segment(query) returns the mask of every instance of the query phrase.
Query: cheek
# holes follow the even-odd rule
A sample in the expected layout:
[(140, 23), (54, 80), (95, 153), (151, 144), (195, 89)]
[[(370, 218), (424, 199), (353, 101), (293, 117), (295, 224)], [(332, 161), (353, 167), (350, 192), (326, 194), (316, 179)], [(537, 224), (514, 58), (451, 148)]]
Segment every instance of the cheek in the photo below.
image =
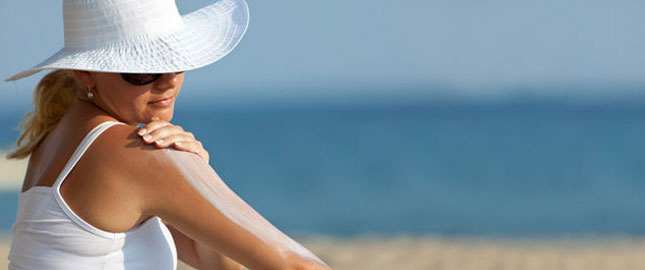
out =
[(146, 99), (141, 97), (128, 95), (121, 95), (113, 97), (110, 101), (111, 106), (114, 110), (120, 117), (129, 122), (140, 122), (145, 118), (149, 118), (146, 113), (147, 107), (147, 103)]

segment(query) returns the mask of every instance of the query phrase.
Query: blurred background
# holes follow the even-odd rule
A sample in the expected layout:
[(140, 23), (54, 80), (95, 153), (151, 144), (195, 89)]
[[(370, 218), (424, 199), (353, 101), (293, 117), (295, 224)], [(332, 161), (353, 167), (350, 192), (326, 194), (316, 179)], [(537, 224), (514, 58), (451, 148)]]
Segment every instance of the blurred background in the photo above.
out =
[[(485, 1), (402, 0), (250, 1), (251, 23), (245, 38), (231, 55), (208, 67), (188, 72), (173, 122), (194, 133), (211, 153), (211, 164), (232, 189), (281, 229), (300, 238), (339, 269), (515, 269), (521, 265), (544, 269), (644, 269), (645, 263), (629, 253), (645, 250), (640, 237), (645, 236), (645, 166), (645, 122), (645, 1), (558, 0), (530, 1), (495, 0)], [(3, 79), (43, 61), (63, 46), (61, 1), (0, 1), (0, 74)], [(44, 72), (20, 81), (0, 84), (0, 146), (8, 151), (17, 137), (16, 124), (32, 107), (30, 94)], [(1, 161), (0, 230), (9, 239), (25, 162)], [(579, 239), (618, 239), (618, 248), (595, 253), (595, 245)], [(210, 3), (204, 0), (178, 0), (177, 4), (182, 15)], [(513, 241), (543, 243), (538, 251)], [(585, 249), (565, 253), (569, 248), (567, 238)], [(414, 261), (409, 256), (425, 257), (402, 268), (401, 261)], [(387, 255), (372, 256), (370, 246)], [(493, 258), (488, 268), (480, 258)]]

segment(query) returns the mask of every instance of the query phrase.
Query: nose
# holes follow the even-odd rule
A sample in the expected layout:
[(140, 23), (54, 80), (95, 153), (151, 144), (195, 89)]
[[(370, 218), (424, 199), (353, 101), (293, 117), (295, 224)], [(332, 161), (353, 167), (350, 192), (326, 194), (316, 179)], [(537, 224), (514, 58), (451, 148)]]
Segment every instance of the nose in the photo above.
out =
[(163, 90), (175, 88), (179, 82), (179, 76), (184, 76), (180, 74), (184, 73), (182, 72), (180, 73), (164, 73), (154, 84), (155, 88), (160, 89), (158, 90)]

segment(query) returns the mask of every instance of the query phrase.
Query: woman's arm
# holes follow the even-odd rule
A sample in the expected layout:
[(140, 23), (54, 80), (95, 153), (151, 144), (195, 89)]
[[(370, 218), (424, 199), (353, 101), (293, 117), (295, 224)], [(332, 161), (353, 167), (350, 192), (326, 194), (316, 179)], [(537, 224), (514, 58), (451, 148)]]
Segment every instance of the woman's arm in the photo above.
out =
[(239, 270), (244, 269), (242, 265), (225, 256), (213, 249), (205, 245), (195, 241), (171, 225), (163, 221), (168, 228), (172, 235), (176, 246), (179, 259), (183, 262), (197, 269), (209, 269), (232, 270)]
[[(155, 116), (151, 121), (137, 131), (144, 143), (153, 145), (160, 149), (173, 147), (178, 150), (197, 154), (201, 157), (208, 163), (209, 158), (209, 154), (203, 147), (202, 143), (196, 139), (192, 133), (185, 131), (182, 127), (160, 119)], [(180, 231), (164, 221), (164, 223), (168, 228), (174, 240), (179, 260), (197, 269), (209, 269), (238, 270), (243, 269), (243, 266), (213, 249), (188, 237)]]
[(328, 269), (316, 256), (277, 229), (262, 217), (229, 189), (210, 166), (201, 158), (195, 154), (166, 149), (160, 150), (139, 142), (130, 142), (126, 152), (123, 157), (130, 168), (121, 171), (124, 177), (134, 180), (129, 182), (142, 196), (140, 205), (142, 214), (158, 216), (192, 239), (197, 239), (206, 246), (243, 264), (251, 269)]

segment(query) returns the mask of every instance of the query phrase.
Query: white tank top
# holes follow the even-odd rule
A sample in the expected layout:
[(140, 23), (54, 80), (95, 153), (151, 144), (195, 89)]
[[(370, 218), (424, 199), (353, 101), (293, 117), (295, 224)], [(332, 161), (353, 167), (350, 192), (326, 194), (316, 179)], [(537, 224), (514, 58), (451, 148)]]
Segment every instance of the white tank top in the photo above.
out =
[(158, 217), (153, 217), (129, 231), (121, 233), (114, 233), (101, 230), (84, 221), (70, 209), (60, 194), (60, 186), (69, 173), (94, 140), (106, 129), (121, 122), (104, 122), (96, 127), (86, 135), (52, 186), (34, 186), (19, 195), (17, 219), (13, 226), (14, 233), (9, 256), (9, 269), (92, 269), (108, 270), (125, 269), (152, 269), (156, 270), (177, 269), (177, 255), (175, 245), (169, 230)]

